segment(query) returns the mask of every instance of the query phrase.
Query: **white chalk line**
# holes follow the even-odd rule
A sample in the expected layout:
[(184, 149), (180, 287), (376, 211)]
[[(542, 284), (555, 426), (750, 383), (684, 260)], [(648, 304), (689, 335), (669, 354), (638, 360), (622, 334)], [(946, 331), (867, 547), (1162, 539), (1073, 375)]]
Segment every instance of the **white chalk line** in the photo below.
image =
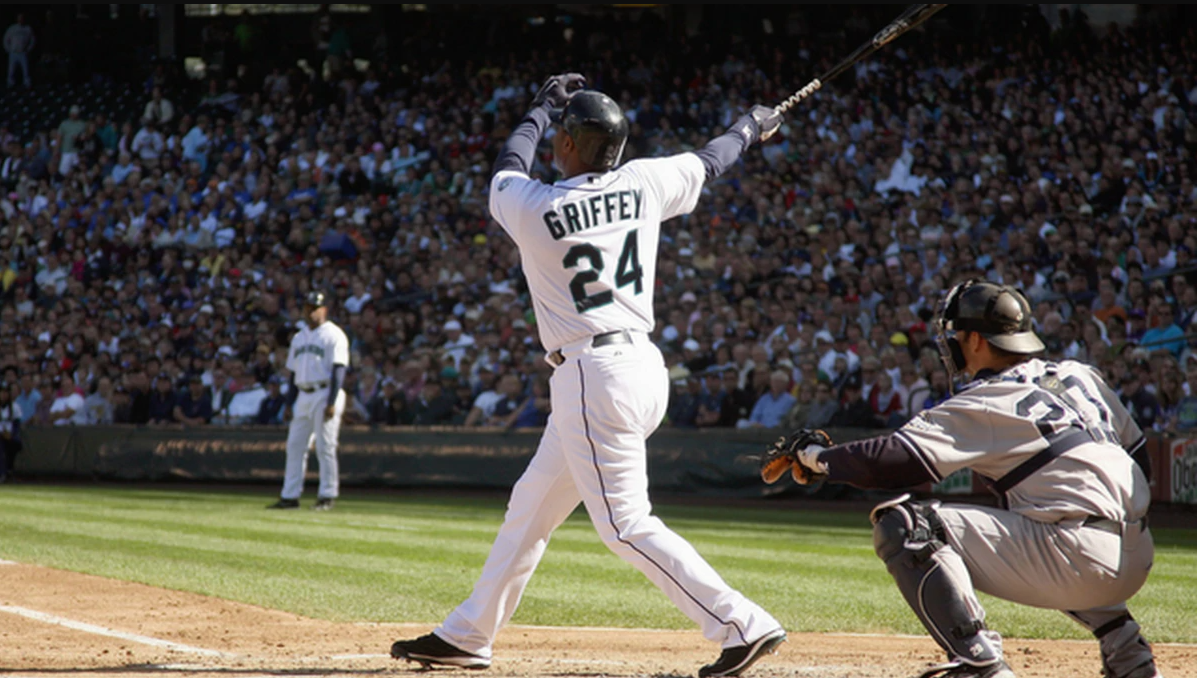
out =
[(219, 651), (200, 648), (142, 635), (125, 632), (16, 606), (0, 605), (0, 612), (6, 612), (38, 621), (61, 626), (75, 630), (129, 641), (173, 651), (216, 657), (232, 657), (236, 655)]
[(12, 561), (0, 559), (0, 566), (12, 566), (19, 565), (19, 563)]

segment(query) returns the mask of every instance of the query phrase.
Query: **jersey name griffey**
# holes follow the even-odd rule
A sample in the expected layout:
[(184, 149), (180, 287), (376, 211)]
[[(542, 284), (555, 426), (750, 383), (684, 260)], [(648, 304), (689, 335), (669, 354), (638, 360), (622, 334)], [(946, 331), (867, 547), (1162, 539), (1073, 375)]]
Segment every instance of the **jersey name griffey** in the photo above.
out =
[(1055, 458), (1013, 487), (1006, 495), (1010, 510), (1044, 522), (1095, 515), (1121, 521), (1143, 517), (1149, 507), (1150, 491), (1145, 476), (1128, 453), (1144, 442), (1142, 432), (1113, 391), (1091, 367), (1076, 361), (1050, 362), (1032, 358), (991, 378), (978, 380), (938, 406), (925, 410), (899, 429), (895, 435), (923, 463), (936, 481), (966, 466), (996, 482), (1065, 434), (1084, 428), (1094, 440), (1078, 446)]
[(605, 173), (586, 173), (548, 185), (515, 170), (499, 171), (491, 180), (489, 204), (491, 214), (517, 244), (533, 303), (540, 341), (549, 352), (592, 335), (624, 329), (651, 332), (654, 326), (653, 295), (661, 223), (694, 210), (705, 182), (705, 169), (700, 159), (690, 152), (667, 157), (634, 160)]

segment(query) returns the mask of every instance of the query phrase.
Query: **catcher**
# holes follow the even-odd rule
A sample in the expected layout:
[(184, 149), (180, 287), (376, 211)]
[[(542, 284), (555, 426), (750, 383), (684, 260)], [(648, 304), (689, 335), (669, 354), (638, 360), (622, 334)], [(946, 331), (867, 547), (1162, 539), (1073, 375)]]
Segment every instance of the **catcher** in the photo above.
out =
[(911, 608), (948, 656), (948, 663), (928, 668), (920, 677), (1013, 678), (1014, 673), (1004, 660), (1000, 635), (987, 627), (975, 590), (1025, 605), (1060, 610), (1092, 632), (1099, 642), (1103, 673), (1108, 678), (1160, 678), (1153, 654), (1125, 603), (1145, 584), (1155, 551), (1146, 520), (1150, 499), (1143, 435), (1115, 394), (1094, 369), (1074, 361), (1051, 362), (1033, 357), (1045, 347), (1032, 329), (1030, 305), (1020, 291), (983, 280), (969, 280), (953, 287), (939, 305), (935, 320), (939, 353), (951, 376), (963, 375), (967, 383), (943, 403), (922, 413), (891, 434), (834, 446), (823, 431), (800, 430), (774, 444), (762, 459), (762, 479), (773, 484), (788, 472), (800, 484), (828, 481), (869, 489), (902, 489), (938, 481), (959, 469), (969, 468), (999, 496), (999, 508), (914, 500), (907, 493), (876, 506), (871, 513), (875, 548)]

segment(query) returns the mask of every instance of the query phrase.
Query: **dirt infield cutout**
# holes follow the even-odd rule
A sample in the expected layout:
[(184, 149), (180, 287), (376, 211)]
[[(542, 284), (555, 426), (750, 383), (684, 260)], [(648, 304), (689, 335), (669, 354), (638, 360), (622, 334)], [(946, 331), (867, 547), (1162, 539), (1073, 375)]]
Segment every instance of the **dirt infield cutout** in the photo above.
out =
[[(422, 673), (417, 665), (388, 658), (391, 641), (430, 631), (428, 624), (334, 623), (225, 600), (37, 566), (11, 564), (0, 570), (4, 584), (0, 599), (0, 673), (16, 676), (127, 676), (131, 673), (174, 675), (233, 674), (244, 677), (372, 674), (405, 675)], [(486, 671), (436, 670), (436, 676), (466, 675), (495, 677), (692, 676), (719, 652), (696, 631), (510, 626), (500, 636), (493, 665)], [(789, 641), (746, 673), (746, 677), (904, 678), (943, 658), (927, 638), (841, 634), (813, 634), (790, 630)], [(1101, 671), (1095, 642), (1006, 640), (1008, 659), (1020, 678), (1096, 677)], [(1197, 677), (1197, 645), (1156, 645), (1162, 672), (1171, 678)]]

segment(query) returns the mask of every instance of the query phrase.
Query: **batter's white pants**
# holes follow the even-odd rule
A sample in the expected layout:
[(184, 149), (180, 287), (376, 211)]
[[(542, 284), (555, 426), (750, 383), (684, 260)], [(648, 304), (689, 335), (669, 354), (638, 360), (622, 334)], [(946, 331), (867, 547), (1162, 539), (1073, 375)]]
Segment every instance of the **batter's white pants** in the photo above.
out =
[(668, 399), (668, 375), (661, 353), (644, 334), (633, 333), (635, 343), (592, 348), (588, 340), (562, 348), (566, 361), (554, 370), (550, 383), (551, 415), (535, 455), (513, 489), (504, 521), (470, 597), (458, 606), (434, 632), (443, 639), (468, 652), (491, 658), (494, 639), (513, 614), (527, 583), (540, 560), (552, 533), (582, 501), (604, 544), (644, 574), (685, 614), (700, 627), (705, 637), (725, 647), (747, 644), (781, 627), (776, 619), (736, 590), (730, 587), (690, 544), (650, 513), (645, 441), (663, 419)]
[(313, 393), (300, 392), (294, 405), (286, 446), (286, 462), (283, 488), (279, 496), (284, 499), (298, 499), (302, 494), (309, 452), (313, 439), (319, 467), (319, 483), (317, 497), (322, 498), (335, 498), (339, 496), (339, 474), (337, 451), (342, 416), (346, 402), (346, 395), (343, 389), (336, 398), (334, 417), (325, 421), (324, 414), (328, 393), (326, 389), (319, 389)]
[[(1154, 544), (1150, 531), (1138, 522), (1123, 525), (1120, 534), (1081, 525), (1081, 518), (1054, 524), (1039, 522), (1010, 511), (980, 506), (944, 505), (935, 509), (944, 525), (950, 545), (959, 553), (977, 590), (1024, 605), (1062, 611), (1092, 632), (1101, 630), (1128, 614), (1127, 602), (1144, 585), (1153, 562)], [(1151, 650), (1142, 640), (1137, 622), (1130, 621), (1103, 635), (1099, 640), (1102, 656), (1119, 675), (1153, 658)]]

